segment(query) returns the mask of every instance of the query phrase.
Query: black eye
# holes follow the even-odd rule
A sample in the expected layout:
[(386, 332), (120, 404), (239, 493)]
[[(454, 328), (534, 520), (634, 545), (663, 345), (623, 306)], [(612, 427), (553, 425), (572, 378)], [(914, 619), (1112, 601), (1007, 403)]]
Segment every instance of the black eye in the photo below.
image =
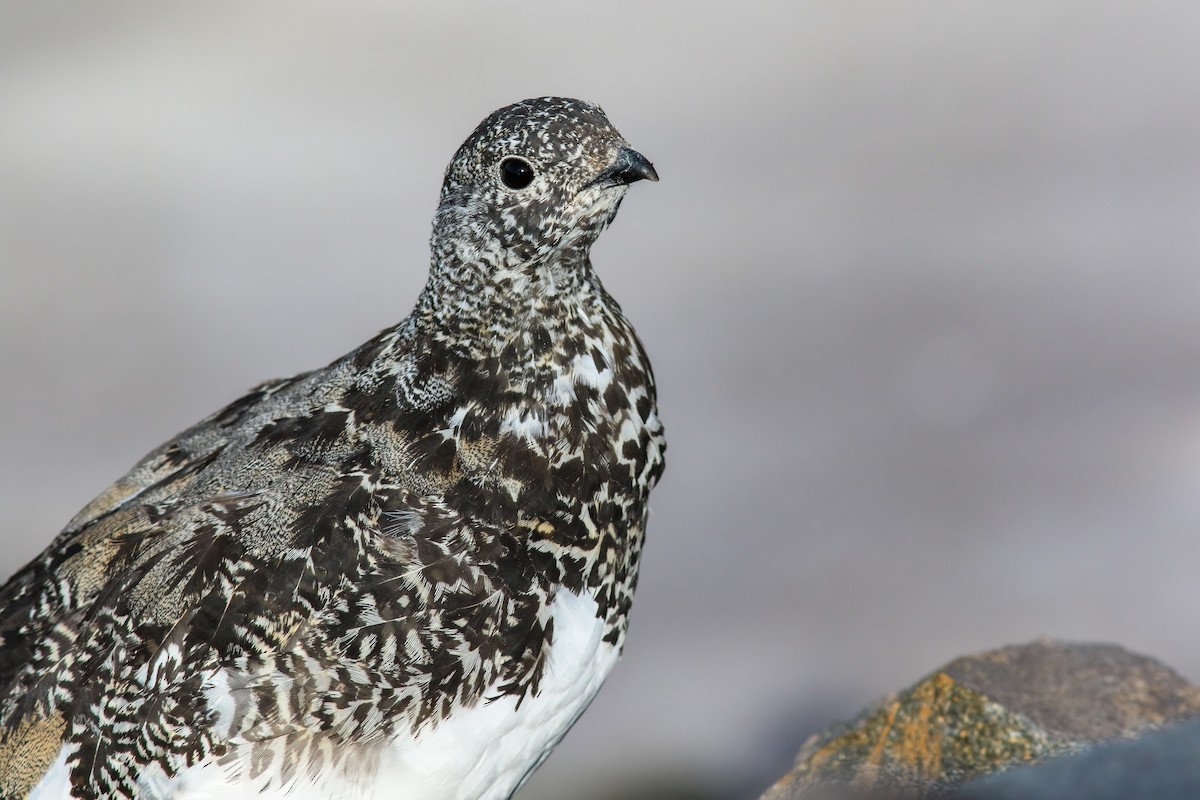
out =
[(504, 158), (500, 165), (500, 173), (503, 183), (508, 187), (514, 189), (522, 189), (526, 187), (533, 181), (534, 173), (532, 166), (523, 159), (514, 157)]

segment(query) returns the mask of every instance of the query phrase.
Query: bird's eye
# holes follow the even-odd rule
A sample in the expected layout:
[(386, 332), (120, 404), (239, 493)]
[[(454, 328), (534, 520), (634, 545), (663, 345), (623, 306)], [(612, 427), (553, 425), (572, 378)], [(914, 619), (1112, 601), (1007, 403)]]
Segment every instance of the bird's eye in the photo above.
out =
[(534, 177), (534, 171), (531, 165), (523, 159), (515, 157), (507, 157), (499, 165), (501, 178), (504, 184), (511, 189), (522, 189), (530, 185)]

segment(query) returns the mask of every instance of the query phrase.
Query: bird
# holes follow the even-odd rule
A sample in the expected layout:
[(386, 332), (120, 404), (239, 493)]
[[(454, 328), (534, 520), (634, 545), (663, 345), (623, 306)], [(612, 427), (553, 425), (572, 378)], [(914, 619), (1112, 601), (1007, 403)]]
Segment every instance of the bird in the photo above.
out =
[(485, 118), (454, 154), (446, 170), (433, 223), (428, 280), (408, 317), (322, 369), (264, 383), (151, 452), (76, 515), (42, 553), (0, 588), (0, 797), (64, 798), (505, 800), (517, 791), (587, 707), (623, 651), (645, 534), (649, 495), (663, 473), (666, 446), (651, 366), (640, 339), (593, 269), (589, 249), (614, 218), (630, 184), (659, 179), (653, 164), (626, 142), (597, 105), (571, 98), (539, 97), (501, 108)]

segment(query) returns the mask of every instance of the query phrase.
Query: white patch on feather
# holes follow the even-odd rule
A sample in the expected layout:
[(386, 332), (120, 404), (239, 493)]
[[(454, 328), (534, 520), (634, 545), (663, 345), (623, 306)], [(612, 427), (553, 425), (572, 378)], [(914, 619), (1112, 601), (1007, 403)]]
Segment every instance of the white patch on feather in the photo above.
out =
[(545, 418), (519, 406), (514, 406), (506, 410), (500, 424), (499, 431), (501, 435), (511, 435), (522, 438), (531, 442), (544, 438), (547, 434), (547, 424)]

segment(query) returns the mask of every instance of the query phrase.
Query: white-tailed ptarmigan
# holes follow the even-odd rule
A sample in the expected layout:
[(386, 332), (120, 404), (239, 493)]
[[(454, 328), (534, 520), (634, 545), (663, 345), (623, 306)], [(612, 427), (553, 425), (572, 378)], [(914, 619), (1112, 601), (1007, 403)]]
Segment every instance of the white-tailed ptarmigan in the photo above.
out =
[(410, 317), (321, 370), (263, 384), (154, 451), (77, 515), (44, 553), (0, 588), (0, 797), (64, 798), (395, 798), (399, 800), (503, 800), (514, 793), (586, 707), (621, 653), (652, 489), (663, 469), (665, 445), (650, 364), (633, 330), (592, 269), (589, 248), (616, 213), (630, 183), (658, 178), (650, 163), (626, 143), (597, 106), (570, 98), (539, 98), (503, 108), (482, 121), (447, 168), (434, 222), (429, 280)]

